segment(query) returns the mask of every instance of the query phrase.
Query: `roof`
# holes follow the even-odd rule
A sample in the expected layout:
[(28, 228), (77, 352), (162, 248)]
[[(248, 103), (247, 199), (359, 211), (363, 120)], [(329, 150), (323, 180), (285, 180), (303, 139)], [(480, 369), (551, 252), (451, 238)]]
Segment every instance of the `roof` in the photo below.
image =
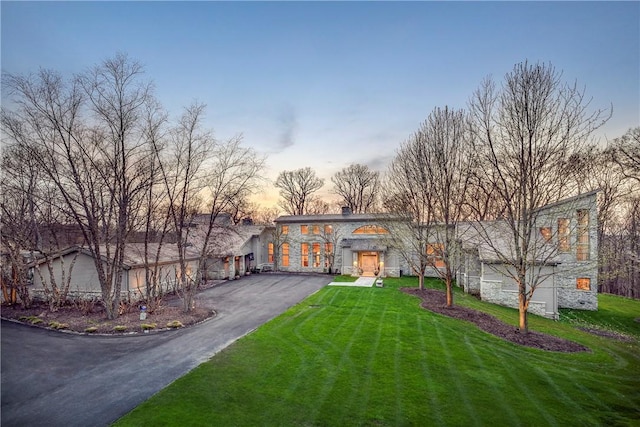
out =
[[(228, 226), (214, 225), (210, 234), (207, 246), (207, 252), (209, 256), (218, 257), (222, 257), (238, 255), (244, 255), (242, 249), (254, 236), (258, 236), (263, 232), (266, 227), (258, 225), (234, 225)], [(196, 248), (201, 249), (204, 244), (206, 236), (206, 227), (194, 229), (189, 238), (189, 242), (193, 244)]]
[[(148, 253), (149, 265), (158, 265), (175, 263), (179, 261), (177, 244), (163, 243), (160, 247), (160, 243), (148, 243), (147, 252)], [(124, 247), (124, 258), (123, 262), (125, 269), (138, 268), (146, 265), (145, 258), (144, 243), (126, 243)], [(87, 247), (71, 246), (49, 256), (54, 259), (74, 253), (82, 253), (93, 258), (93, 254)], [(185, 260), (188, 261), (199, 259), (199, 253), (194, 247), (187, 247), (185, 250)], [(105, 262), (111, 262), (104, 254), (106, 253), (106, 245), (100, 245), (100, 251)], [(42, 258), (36, 261), (34, 265), (38, 265), (46, 262), (46, 258)], [(158, 255), (157, 261), (155, 256)]]
[(276, 218), (274, 222), (279, 223), (301, 223), (324, 222), (358, 222), (367, 221), (396, 220), (400, 220), (405, 218), (383, 213), (376, 213), (356, 214), (350, 213), (352, 214), (334, 214), (312, 215), (284, 215)]

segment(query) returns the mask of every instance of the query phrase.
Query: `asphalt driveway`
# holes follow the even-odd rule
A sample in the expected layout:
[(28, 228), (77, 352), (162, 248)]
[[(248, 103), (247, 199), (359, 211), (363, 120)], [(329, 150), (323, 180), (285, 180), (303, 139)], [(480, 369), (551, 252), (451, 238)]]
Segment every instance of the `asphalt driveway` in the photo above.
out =
[(286, 310), (330, 282), (330, 277), (263, 274), (245, 277), (204, 291), (198, 295), (199, 304), (215, 308), (218, 314), (214, 319), (186, 329), (146, 335), (108, 337), (75, 335), (49, 331), (3, 321), (1, 327), (1, 423), (3, 427), (16, 426), (107, 426), (163, 388), (235, 341)]

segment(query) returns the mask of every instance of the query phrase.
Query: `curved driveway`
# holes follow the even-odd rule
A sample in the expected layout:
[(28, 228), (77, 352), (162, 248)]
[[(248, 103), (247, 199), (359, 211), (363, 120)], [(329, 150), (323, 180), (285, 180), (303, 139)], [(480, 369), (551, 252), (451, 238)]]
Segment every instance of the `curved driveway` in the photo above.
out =
[(1, 426), (107, 426), (163, 388), (235, 341), (326, 285), (331, 279), (326, 276), (296, 276), (263, 274), (245, 277), (240, 280), (228, 282), (200, 293), (197, 298), (200, 305), (215, 308), (218, 314), (214, 319), (186, 329), (153, 334), (122, 337), (88, 336), (60, 333), (2, 321), (1, 354)]

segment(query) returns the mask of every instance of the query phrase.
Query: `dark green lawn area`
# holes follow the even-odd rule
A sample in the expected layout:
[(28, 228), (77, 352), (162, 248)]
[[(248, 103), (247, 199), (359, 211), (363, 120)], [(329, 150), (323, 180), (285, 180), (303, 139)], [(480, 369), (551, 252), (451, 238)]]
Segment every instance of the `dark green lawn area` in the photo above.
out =
[[(511, 344), (479, 330), (469, 323), (434, 314), (419, 307), (419, 299), (398, 291), (398, 287), (418, 285), (415, 278), (385, 279), (385, 288), (327, 287), (242, 339), (141, 405), (118, 422), (119, 426), (340, 426), (550, 426), (640, 425), (640, 323), (634, 320), (640, 316), (640, 302), (601, 294), (599, 313), (564, 311), (559, 322), (531, 316), (531, 329), (568, 338), (589, 347), (592, 352), (569, 354), (546, 352)], [(517, 324), (517, 311), (481, 302), (457, 291), (455, 303), (488, 312), (513, 325)], [(624, 333), (631, 341), (623, 341), (597, 336), (578, 329), (585, 326)], [(431, 281), (428, 286), (439, 287), (439, 283)]]

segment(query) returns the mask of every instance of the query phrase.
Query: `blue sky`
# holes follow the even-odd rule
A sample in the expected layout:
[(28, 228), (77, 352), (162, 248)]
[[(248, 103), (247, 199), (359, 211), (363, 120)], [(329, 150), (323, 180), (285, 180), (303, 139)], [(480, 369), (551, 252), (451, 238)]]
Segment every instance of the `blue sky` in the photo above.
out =
[[(154, 81), (158, 98), (174, 117), (195, 99), (208, 105), (207, 123), (222, 140), (242, 132), (246, 144), (269, 156), (266, 174), (273, 180), (280, 170), (311, 166), (328, 184), (331, 174), (353, 162), (364, 163), (383, 171), (400, 143), (413, 133), (434, 108), (446, 105), (461, 109), (485, 76), (491, 75), (498, 81), (520, 61), (549, 62), (564, 73), (564, 79), (585, 86), (593, 107), (614, 108), (613, 118), (597, 133), (602, 142), (619, 136), (631, 127), (640, 126), (640, 2), (15, 2), (1, 1), (1, 70), (24, 74), (45, 67), (69, 74), (81, 71), (121, 51), (144, 64), (148, 78)], [(267, 205), (275, 201), (274, 191), (267, 191)]]

